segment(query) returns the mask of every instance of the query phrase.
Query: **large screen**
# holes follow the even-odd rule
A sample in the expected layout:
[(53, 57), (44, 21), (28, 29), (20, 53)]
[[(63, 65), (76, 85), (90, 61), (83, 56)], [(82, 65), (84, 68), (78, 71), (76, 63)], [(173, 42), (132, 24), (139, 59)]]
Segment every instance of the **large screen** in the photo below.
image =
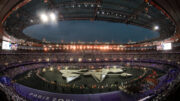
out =
[(11, 43), (7, 41), (2, 41), (2, 49), (5, 50), (17, 50), (18, 45), (13, 43)]
[(157, 46), (157, 50), (171, 50), (172, 48), (172, 43), (160, 43), (162, 44)]
[(6, 41), (2, 41), (2, 49), (5, 50), (11, 50), (11, 43)]
[(171, 50), (172, 48), (172, 44), (170, 43), (164, 43), (163, 46), (163, 50)]

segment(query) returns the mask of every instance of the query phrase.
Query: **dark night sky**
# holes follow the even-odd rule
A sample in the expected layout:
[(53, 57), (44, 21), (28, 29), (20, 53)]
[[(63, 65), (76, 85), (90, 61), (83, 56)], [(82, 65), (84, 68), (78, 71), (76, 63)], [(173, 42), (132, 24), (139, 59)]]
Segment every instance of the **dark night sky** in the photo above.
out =
[(76, 21), (61, 21), (54, 25), (50, 24), (41, 24), (35, 25), (28, 27), (23, 31), (25, 34), (34, 38), (42, 40), (42, 38), (46, 38), (46, 40), (53, 42), (59, 42), (62, 40), (64, 40), (66, 42), (76, 41), (77, 42), (78, 40), (88, 42), (93, 42), (96, 40), (100, 41), (101, 42), (110, 42), (113, 40), (118, 43), (125, 43), (129, 41), (129, 40), (134, 41), (141, 41), (145, 39), (149, 39), (160, 36), (159, 35), (159, 33), (151, 30), (136, 26), (119, 23), (110, 22), (102, 21), (83, 21), (80, 20)]

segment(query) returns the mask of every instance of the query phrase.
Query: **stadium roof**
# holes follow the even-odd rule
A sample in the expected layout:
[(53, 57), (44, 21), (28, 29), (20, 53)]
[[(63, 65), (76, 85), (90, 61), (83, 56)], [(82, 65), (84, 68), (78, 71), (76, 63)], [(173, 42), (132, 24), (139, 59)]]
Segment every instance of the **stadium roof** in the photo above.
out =
[(0, 23), (1, 21), (0, 27), (7, 31), (8, 34), (16, 37), (17, 38), (28, 40), (33, 40), (22, 33), (23, 29), (28, 26), (40, 23), (40, 20), (37, 15), (39, 12), (46, 11), (58, 11), (58, 20), (93, 20), (91, 21), (97, 20), (110, 21), (123, 23), (136, 25), (150, 29), (153, 29), (154, 26), (157, 25), (161, 28), (158, 30), (160, 33), (160, 38), (156, 39), (163, 39), (167, 38), (171, 36), (176, 32), (178, 36), (180, 32), (180, 10), (179, 6), (180, 4), (178, 0), (0, 0)]

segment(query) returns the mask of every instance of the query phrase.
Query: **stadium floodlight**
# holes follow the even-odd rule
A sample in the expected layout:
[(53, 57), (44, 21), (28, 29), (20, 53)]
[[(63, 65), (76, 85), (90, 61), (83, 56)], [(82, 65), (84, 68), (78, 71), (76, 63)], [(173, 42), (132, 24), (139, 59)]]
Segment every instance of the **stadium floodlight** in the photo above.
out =
[(34, 22), (31, 18), (30, 22), (33, 23)]
[(56, 22), (57, 18), (56, 20), (56, 14), (52, 12), (51, 12), (49, 16), (52, 22)]
[(42, 14), (41, 13), (40, 18), (43, 23), (47, 23), (48, 21), (49, 20), (47, 15), (46, 14)]
[(159, 26), (155, 25), (157, 26), (154, 26), (154, 30), (159, 30)]

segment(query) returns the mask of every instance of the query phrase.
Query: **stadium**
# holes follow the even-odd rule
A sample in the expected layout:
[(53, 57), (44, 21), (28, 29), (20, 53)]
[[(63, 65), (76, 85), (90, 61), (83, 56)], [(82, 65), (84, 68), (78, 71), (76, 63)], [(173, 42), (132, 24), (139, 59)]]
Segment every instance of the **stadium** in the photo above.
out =
[(180, 1), (176, 0), (0, 0), (0, 87), (0, 100), (3, 101), (175, 101), (179, 98), (180, 90), (180, 17)]

